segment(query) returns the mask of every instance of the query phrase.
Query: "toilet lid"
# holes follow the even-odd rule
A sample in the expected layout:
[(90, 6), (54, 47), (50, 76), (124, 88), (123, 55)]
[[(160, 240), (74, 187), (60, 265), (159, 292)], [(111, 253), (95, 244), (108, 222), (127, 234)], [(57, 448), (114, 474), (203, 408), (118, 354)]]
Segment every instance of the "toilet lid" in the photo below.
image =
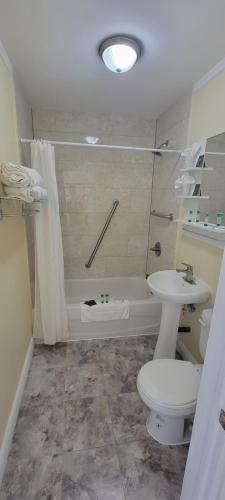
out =
[(147, 363), (143, 366), (139, 374), (139, 382), (144, 393), (152, 399), (165, 405), (172, 406), (180, 406), (189, 404), (195, 401), (197, 397), (200, 380), (200, 373), (195, 369), (193, 364), (190, 362), (171, 359), (158, 359)]

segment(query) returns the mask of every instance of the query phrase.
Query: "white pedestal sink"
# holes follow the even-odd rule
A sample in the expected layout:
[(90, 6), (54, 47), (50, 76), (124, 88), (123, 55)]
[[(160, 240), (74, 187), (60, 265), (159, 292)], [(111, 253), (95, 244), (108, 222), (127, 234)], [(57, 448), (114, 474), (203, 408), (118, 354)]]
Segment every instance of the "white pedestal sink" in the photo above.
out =
[(204, 303), (210, 298), (211, 291), (208, 285), (195, 276), (194, 277), (194, 284), (190, 284), (183, 279), (185, 273), (178, 273), (174, 270), (163, 271), (157, 272), (149, 276), (147, 281), (150, 289), (154, 295), (158, 296), (162, 301), (162, 312), (161, 321), (158, 339), (154, 355), (154, 359), (161, 358), (175, 358), (177, 335), (181, 311), (184, 304)]

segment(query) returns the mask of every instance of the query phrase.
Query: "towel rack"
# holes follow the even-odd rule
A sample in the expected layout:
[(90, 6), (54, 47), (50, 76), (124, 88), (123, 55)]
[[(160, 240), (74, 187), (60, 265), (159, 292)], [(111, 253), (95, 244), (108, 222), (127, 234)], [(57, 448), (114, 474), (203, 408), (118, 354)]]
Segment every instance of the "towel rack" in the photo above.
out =
[(151, 216), (152, 214), (153, 216), (161, 218), (171, 220), (169, 221), (173, 221), (174, 219), (174, 215), (173, 213), (165, 214), (158, 212), (155, 211), (157, 210), (152, 210), (151, 212)]
[[(2, 195), (0, 197), (0, 220), (2, 220), (5, 218), (12, 218), (22, 216), (30, 216), (35, 215), (35, 214), (40, 212), (40, 210), (35, 208), (26, 208), (26, 202), (15, 197), (10, 197)], [(19, 202), (21, 209), (20, 213), (12, 214), (3, 212), (3, 203), (1, 203), (6, 201), (9, 202), (9, 201), (14, 202)], [(29, 204), (32, 203), (36, 203), (40, 201), (38, 200), (33, 202), (29, 202)]]
[(86, 268), (90, 268), (97, 252), (100, 246), (106, 232), (110, 224), (112, 218), (119, 204), (119, 200), (115, 200), (113, 203), (112, 209), (111, 209), (109, 214), (107, 218), (103, 228), (98, 239), (94, 248), (88, 261), (85, 265)]

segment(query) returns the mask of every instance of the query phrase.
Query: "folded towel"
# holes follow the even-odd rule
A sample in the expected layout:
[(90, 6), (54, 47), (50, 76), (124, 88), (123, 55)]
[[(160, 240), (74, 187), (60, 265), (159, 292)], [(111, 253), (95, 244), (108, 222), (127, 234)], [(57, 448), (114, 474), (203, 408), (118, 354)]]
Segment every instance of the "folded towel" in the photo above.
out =
[(203, 168), (204, 166), (205, 157), (206, 143), (206, 139), (205, 139), (201, 141), (201, 142), (193, 144), (192, 148), (193, 158), (193, 167), (196, 168)]
[(11, 187), (5, 186), (4, 189), (5, 194), (10, 198), (16, 198), (22, 200), (26, 202), (32, 202), (36, 201), (45, 200), (47, 199), (47, 191), (46, 189), (39, 186), (29, 187)]
[(203, 140), (197, 143), (194, 143), (191, 148), (188, 148), (182, 152), (182, 157), (186, 158), (185, 159), (185, 167), (188, 168), (199, 168), (197, 167), (203, 168), (204, 166), (204, 159), (206, 147), (206, 139)]
[(99, 302), (95, 305), (91, 306), (91, 307), (81, 302), (81, 321), (84, 322), (105, 321), (121, 319), (129, 319), (129, 304), (128, 300), (122, 301), (118, 300), (108, 302), (103, 304)]
[(182, 176), (177, 178), (174, 185), (175, 189), (180, 189), (181, 193), (183, 196), (187, 196), (192, 195), (194, 188), (195, 183), (195, 179), (191, 176), (184, 174)]
[(16, 165), (9, 162), (3, 162), (0, 168), (0, 180), (4, 185), (9, 186), (22, 187), (26, 187), (43, 186), (43, 179), (36, 170), (20, 165)]

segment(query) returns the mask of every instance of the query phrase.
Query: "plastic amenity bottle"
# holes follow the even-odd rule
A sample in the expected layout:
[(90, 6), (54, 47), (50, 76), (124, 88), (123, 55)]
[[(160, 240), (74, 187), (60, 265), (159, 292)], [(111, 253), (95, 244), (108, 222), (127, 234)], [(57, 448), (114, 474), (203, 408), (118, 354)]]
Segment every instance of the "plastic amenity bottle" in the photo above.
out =
[(100, 295), (101, 299), (101, 303), (104, 303), (105, 301), (105, 294), (102, 294)]
[(197, 223), (200, 222), (200, 210), (197, 210), (196, 215), (196, 221)]
[(204, 222), (204, 226), (208, 226), (209, 220), (209, 214), (207, 211), (205, 214)]
[(193, 211), (191, 210), (189, 210), (188, 221), (189, 222), (193, 222)]
[(105, 302), (108, 303), (109, 301), (109, 294), (105, 294)]
[(217, 226), (221, 226), (223, 218), (223, 214), (224, 216), (223, 212), (218, 211), (216, 214), (216, 224)]

